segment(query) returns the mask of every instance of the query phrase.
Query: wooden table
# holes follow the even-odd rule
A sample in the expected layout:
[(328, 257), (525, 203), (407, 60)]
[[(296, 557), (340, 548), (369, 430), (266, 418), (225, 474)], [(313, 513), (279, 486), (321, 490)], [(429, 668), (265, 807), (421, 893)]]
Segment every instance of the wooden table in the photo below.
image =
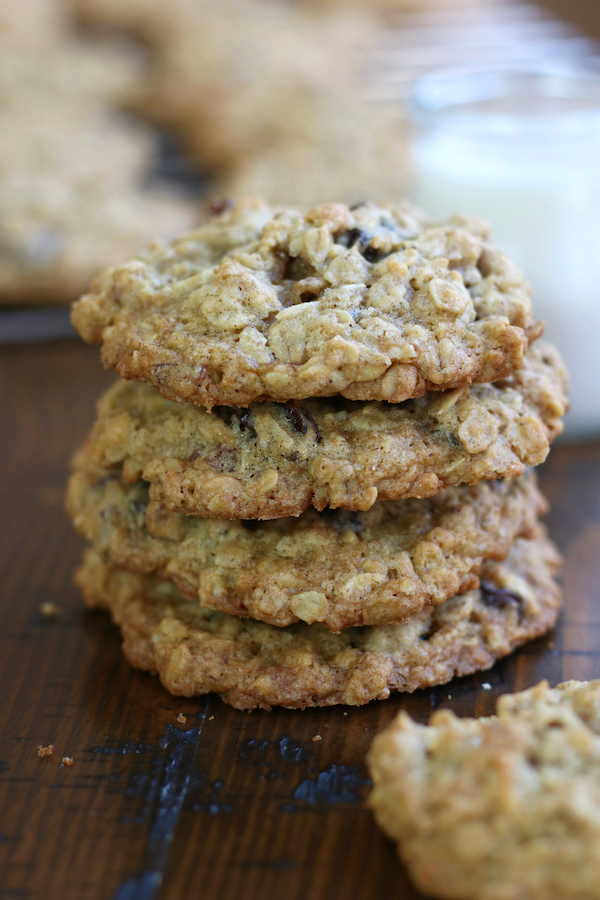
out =
[[(553, 684), (567, 678), (600, 678), (600, 443), (556, 447), (541, 472), (543, 486), (553, 505), (547, 523), (565, 555), (564, 572), (565, 610), (559, 627), (549, 637), (534, 642), (485, 673), (455, 681), (445, 687), (372, 703), (366, 708), (242, 713), (229, 708), (213, 696), (191, 701), (171, 697), (152, 676), (131, 670), (121, 655), (119, 636), (104, 614), (85, 612), (70, 577), (83, 546), (61, 508), (68, 459), (93, 422), (95, 397), (115, 376), (101, 371), (96, 350), (68, 340), (62, 343), (0, 347), (0, 900), (343, 900), (418, 900), (389, 842), (381, 835), (363, 804), (368, 788), (364, 757), (373, 736), (402, 708), (424, 722), (433, 708), (449, 707), (461, 715), (488, 714), (500, 693), (526, 687), (545, 677)], [(547, 7), (600, 38), (600, 5), (594, 0), (542, 0)], [(48, 601), (57, 605), (60, 616), (47, 619), (39, 609)], [(54, 743), (54, 756), (39, 758), (37, 747)], [(60, 764), (63, 757), (73, 757), (72, 767)], [(10, 327), (19, 332), (18, 315)]]
[[(545, 676), (552, 684), (566, 678), (600, 677), (600, 444), (556, 447), (542, 471), (543, 485), (554, 506), (547, 522), (566, 556), (564, 579), (566, 607), (561, 625), (551, 637), (536, 641), (484, 674), (455, 681), (446, 687), (393, 698), (363, 708), (242, 713), (231, 709), (214, 696), (193, 701), (171, 697), (152, 676), (131, 670), (122, 657), (118, 633), (104, 614), (84, 612), (70, 575), (83, 546), (61, 508), (68, 456), (82, 441), (94, 417), (94, 399), (114, 377), (100, 368), (97, 349), (69, 342), (0, 348), (0, 900), (342, 900), (417, 899), (394, 853), (363, 804), (368, 788), (364, 757), (373, 736), (402, 708), (423, 722), (437, 706), (452, 708), (462, 715), (490, 713), (497, 694), (528, 686)], [(44, 602), (54, 602), (61, 612), (57, 618), (44, 618), (39, 609)], [(37, 746), (55, 744), (53, 757), (39, 758)], [(60, 764), (64, 755), (74, 758), (72, 768)]]

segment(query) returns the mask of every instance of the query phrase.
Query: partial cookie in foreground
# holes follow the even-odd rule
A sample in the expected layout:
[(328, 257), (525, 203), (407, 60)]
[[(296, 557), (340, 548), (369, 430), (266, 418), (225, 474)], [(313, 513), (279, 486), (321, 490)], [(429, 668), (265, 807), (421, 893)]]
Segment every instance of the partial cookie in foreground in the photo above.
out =
[(404, 712), (375, 741), (368, 757), (375, 787), (369, 801), (383, 830), (399, 844), (400, 853), (417, 887), (428, 896), (464, 900), (597, 900), (600, 880), (600, 681), (585, 682), (569, 681), (551, 690), (546, 681), (524, 692), (499, 697), (496, 717), (459, 720), (451, 711), (435, 712), (428, 727), (415, 724)]
[(512, 482), (484, 483), (472, 488), (451, 488), (429, 499), (377, 503), (368, 513), (306, 511), (302, 516), (259, 523), (196, 518), (169, 512), (155, 502), (148, 502), (148, 487), (143, 483), (127, 485), (112, 477), (95, 483), (87, 473), (79, 471), (72, 476), (67, 495), (68, 511), (77, 529), (111, 566), (147, 574), (152, 572), (173, 582), (190, 601), (199, 598), (201, 606), (282, 626), (301, 620), (308, 623), (321, 622), (336, 633), (351, 625), (394, 623), (478, 585), (478, 575), (485, 559), (505, 559), (516, 536), (530, 536), (536, 530), (536, 516), (545, 512), (546, 504), (537, 489), (533, 472)]
[(323, 626), (298, 624), (281, 628), (199, 608), (197, 601), (188, 601), (169, 583), (105, 566), (93, 550), (88, 550), (76, 578), (89, 606), (107, 608), (123, 633), (123, 650), (133, 666), (158, 673), (165, 687), (174, 694), (189, 696), (215, 691), (232, 706), (240, 709), (280, 705), (291, 708), (345, 704), (354, 706), (388, 697), (391, 690), (409, 691), (447, 682), (454, 677), (487, 668), (522, 643), (547, 631), (555, 623), (561, 593), (552, 577), (559, 561), (554, 545), (540, 533), (533, 540), (517, 539), (505, 563), (488, 563), (483, 570), (481, 588), (457, 596), (436, 607), (427, 607), (403, 624), (347, 629), (335, 636)]
[(98, 278), (89, 293), (73, 306), (72, 320), (84, 339), (91, 343), (102, 342), (103, 365), (116, 368), (122, 377), (152, 383), (168, 399), (186, 400), (209, 408), (218, 404), (246, 406), (255, 400), (288, 400), (339, 394), (351, 399), (401, 401), (431, 391), (496, 380), (520, 368), (529, 338), (540, 333), (532, 324), (528, 284), (516, 266), (487, 240), (487, 228), (478, 221), (455, 217), (442, 224), (429, 224), (422, 214), (403, 207), (395, 209), (363, 204), (351, 209), (342, 204), (325, 204), (306, 213), (273, 210), (259, 200), (246, 200), (212, 218), (203, 227), (171, 243), (154, 245), (137, 259)]
[(522, 475), (526, 467), (543, 461), (553, 438), (562, 431), (561, 417), (566, 409), (566, 374), (556, 350), (541, 340), (529, 350), (524, 365), (514, 376), (500, 383), (462, 388), (395, 405), (321, 399), (292, 404), (256, 403), (247, 410), (216, 407), (211, 414), (192, 404), (167, 402), (153, 387), (118, 381), (100, 400), (98, 419), (91, 438), (80, 453), (77, 465), (103, 478), (108, 472), (121, 473), (126, 481), (149, 480), (151, 497), (177, 512), (211, 517), (268, 519), (299, 514), (309, 506), (368, 510), (378, 499), (425, 498), (450, 485)]

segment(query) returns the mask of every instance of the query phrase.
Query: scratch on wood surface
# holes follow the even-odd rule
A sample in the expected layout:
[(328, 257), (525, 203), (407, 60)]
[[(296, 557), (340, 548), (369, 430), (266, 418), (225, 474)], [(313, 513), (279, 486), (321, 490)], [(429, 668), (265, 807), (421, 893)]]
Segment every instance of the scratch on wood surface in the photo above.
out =
[(129, 879), (117, 888), (112, 900), (154, 900), (162, 882), (172, 840), (194, 769), (194, 755), (206, 716), (208, 699), (201, 714), (200, 726), (183, 731), (168, 723), (160, 743), (160, 747), (167, 752), (163, 756), (156, 799), (152, 812), (145, 853), (144, 870), (140, 876)]
[(371, 785), (370, 779), (363, 777), (359, 767), (333, 764), (325, 770), (319, 773), (316, 779), (306, 779), (300, 783), (293, 793), (293, 800), (301, 800), (313, 805), (329, 805), (341, 803), (355, 803), (360, 802), (359, 789)]

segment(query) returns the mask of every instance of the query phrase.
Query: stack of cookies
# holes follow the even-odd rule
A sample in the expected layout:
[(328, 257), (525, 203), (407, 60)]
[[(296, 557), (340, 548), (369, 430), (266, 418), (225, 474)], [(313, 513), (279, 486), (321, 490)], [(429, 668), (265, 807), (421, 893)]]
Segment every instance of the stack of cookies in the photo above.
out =
[(205, 226), (169, 244), (155, 244), (137, 259), (100, 277), (73, 309), (73, 322), (87, 342), (102, 342), (102, 361), (123, 376), (102, 398), (91, 437), (75, 458), (67, 505), (76, 527), (90, 543), (76, 578), (89, 606), (105, 607), (122, 629), (125, 653), (133, 665), (158, 673), (169, 691), (187, 696), (215, 691), (236, 708), (359, 705), (397, 690), (411, 691), (491, 666), (497, 658), (553, 626), (561, 597), (553, 577), (559, 557), (537, 520), (546, 507), (530, 468), (544, 460), (566, 409), (566, 376), (555, 349), (538, 339), (543, 328), (533, 323), (527, 283), (518, 269), (490, 241), (483, 223), (460, 216), (435, 224), (410, 207), (328, 204), (308, 211), (274, 210), (256, 199), (218, 207)]

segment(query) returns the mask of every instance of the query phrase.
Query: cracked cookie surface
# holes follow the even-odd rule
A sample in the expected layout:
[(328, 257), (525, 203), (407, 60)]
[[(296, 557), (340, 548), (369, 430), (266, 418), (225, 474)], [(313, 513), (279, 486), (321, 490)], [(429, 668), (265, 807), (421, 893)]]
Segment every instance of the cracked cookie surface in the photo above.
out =
[(400, 852), (417, 887), (429, 896), (465, 900), (596, 900), (600, 878), (600, 680), (589, 682), (569, 681), (550, 690), (547, 681), (520, 693), (499, 697), (496, 716), (476, 719), (458, 718), (448, 710), (435, 712), (428, 726), (417, 725), (403, 712), (389, 728), (375, 739), (368, 758), (375, 786), (369, 802), (382, 829), (399, 844)]
[(189, 696), (216, 691), (224, 701), (240, 709), (281, 705), (292, 709), (336, 704), (361, 705), (373, 699), (385, 699), (392, 690), (409, 691), (447, 682), (453, 677), (486, 668), (524, 642), (547, 631), (554, 624), (560, 600), (559, 589), (552, 577), (558, 563), (556, 549), (541, 533), (529, 540), (517, 539), (505, 563), (487, 563), (482, 573), (482, 587), (457, 596), (436, 607), (427, 607), (403, 624), (346, 629), (336, 636), (320, 624), (295, 624), (284, 629), (200, 608), (197, 601), (188, 601), (170, 584), (154, 578), (107, 567), (93, 550), (88, 550), (76, 578), (88, 605), (108, 609), (123, 633), (123, 651), (134, 666), (158, 673), (165, 687), (174, 694)]
[(487, 229), (480, 221), (456, 217), (436, 226), (408, 207), (392, 209), (362, 203), (352, 209), (342, 204), (325, 204), (306, 213), (273, 210), (260, 200), (246, 200), (217, 214), (199, 229), (168, 244), (156, 244), (127, 265), (107, 271), (73, 307), (73, 322), (86, 342), (102, 342), (103, 365), (114, 366), (123, 378), (149, 382), (169, 399), (185, 400), (209, 408), (218, 404), (246, 406), (256, 399), (283, 401), (340, 394), (352, 400), (385, 400), (396, 403), (435, 390), (497, 380), (520, 368), (528, 340), (540, 332), (531, 323), (530, 289), (517, 267), (487, 240)]
[(210, 517), (267, 519), (299, 514), (309, 506), (368, 510), (377, 499), (424, 498), (452, 485), (521, 475), (527, 466), (543, 462), (552, 439), (563, 429), (560, 419), (566, 408), (566, 375), (555, 349), (539, 340), (529, 351), (522, 369), (504, 382), (437, 393), (396, 405), (320, 399), (291, 404), (262, 403), (243, 409), (218, 407), (211, 414), (192, 404), (169, 402), (150, 386), (118, 381), (100, 400), (98, 421), (77, 465), (96, 471), (99, 479), (109, 471), (120, 472), (127, 482), (144, 478), (151, 483), (150, 496), (176, 512)]
[(71, 477), (68, 493), (68, 510), (77, 529), (110, 565), (138, 572), (156, 574), (173, 582), (190, 601), (198, 597), (202, 606), (284, 627), (296, 621), (321, 622), (336, 633), (347, 626), (394, 623), (478, 585), (478, 574), (485, 559), (505, 559), (516, 536), (529, 536), (536, 528), (536, 517), (547, 508), (532, 472), (514, 481), (448, 489), (429, 499), (380, 502), (364, 513), (306, 511), (302, 516), (263, 523), (194, 518), (170, 512), (155, 502), (149, 502), (147, 485), (140, 482), (130, 485), (109, 477), (97, 482), (82, 470)]

